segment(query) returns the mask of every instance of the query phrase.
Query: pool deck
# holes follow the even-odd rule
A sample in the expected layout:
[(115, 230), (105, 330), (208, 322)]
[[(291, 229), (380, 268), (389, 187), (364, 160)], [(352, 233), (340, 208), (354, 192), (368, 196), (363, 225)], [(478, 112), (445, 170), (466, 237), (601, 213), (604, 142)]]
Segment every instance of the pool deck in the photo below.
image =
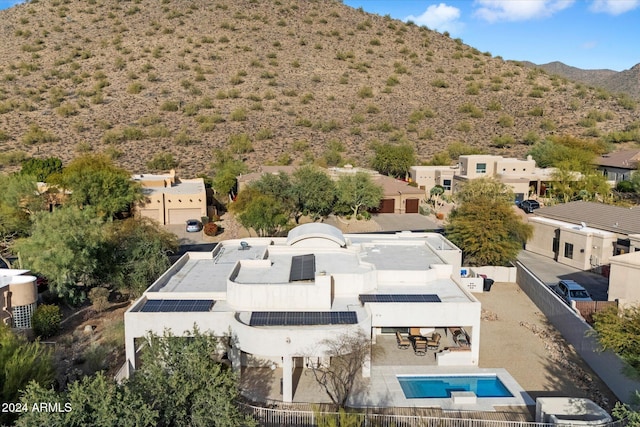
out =
[[(488, 411), (496, 411), (495, 406), (520, 406), (535, 405), (534, 401), (505, 369), (493, 368), (462, 367), (408, 366), (373, 366), (371, 370), (371, 377), (365, 380), (360, 393), (349, 398), (349, 406), (356, 407), (411, 407), (420, 408), (437, 407), (443, 410)], [(447, 375), (450, 374), (494, 374), (498, 377), (514, 397), (488, 398), (478, 398), (474, 404), (454, 404), (452, 398), (440, 398), (410, 399), (406, 398), (397, 377), (399, 375)]]

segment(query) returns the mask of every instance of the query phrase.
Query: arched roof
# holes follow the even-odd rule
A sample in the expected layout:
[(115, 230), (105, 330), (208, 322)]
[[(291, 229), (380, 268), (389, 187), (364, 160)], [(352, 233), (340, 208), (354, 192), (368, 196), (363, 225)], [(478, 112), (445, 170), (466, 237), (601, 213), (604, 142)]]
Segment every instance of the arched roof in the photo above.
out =
[(287, 238), (287, 245), (291, 246), (301, 241), (312, 238), (317, 239), (325, 239), (333, 242), (342, 247), (346, 245), (346, 242), (342, 233), (339, 229), (330, 225), (322, 223), (310, 223), (306, 224), (300, 225), (289, 231)]

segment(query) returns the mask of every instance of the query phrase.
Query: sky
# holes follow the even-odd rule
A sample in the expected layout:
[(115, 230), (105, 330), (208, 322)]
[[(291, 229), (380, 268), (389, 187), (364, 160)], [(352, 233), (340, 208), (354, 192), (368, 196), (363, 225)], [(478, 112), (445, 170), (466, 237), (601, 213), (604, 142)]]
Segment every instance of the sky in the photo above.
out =
[(640, 62), (640, 0), (443, 0), (439, 1), (419, 0), (343, 0), (344, 4), (357, 8), (362, 7), (365, 11), (406, 21), (410, 21), (440, 32), (448, 31), (453, 38), (461, 38), (464, 43), (484, 52), (489, 52), (506, 60), (527, 60), (538, 64), (559, 61), (571, 66), (586, 69), (609, 69), (620, 71), (631, 68)]
[[(441, 32), (448, 31), (453, 38), (460, 38), (467, 44), (479, 50), (507, 60), (527, 60), (538, 64), (559, 61), (571, 66), (586, 69), (609, 69), (621, 71), (640, 63), (640, 0), (443, 0), (439, 1), (421, 0), (343, 0), (344, 4), (357, 8), (362, 7), (365, 11), (416, 23)], [(19, 0), (0, 0), (0, 10), (21, 2)]]

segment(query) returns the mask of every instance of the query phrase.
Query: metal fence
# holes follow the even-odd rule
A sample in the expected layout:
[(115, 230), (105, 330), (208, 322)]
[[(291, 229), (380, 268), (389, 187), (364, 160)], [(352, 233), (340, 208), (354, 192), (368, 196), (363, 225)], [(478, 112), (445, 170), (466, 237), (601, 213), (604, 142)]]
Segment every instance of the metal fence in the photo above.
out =
[[(557, 427), (553, 424), (529, 422), (482, 419), (430, 417), (415, 415), (402, 415), (355, 413), (350, 413), (343, 415), (344, 419), (340, 421), (341, 414), (334, 412), (323, 412), (277, 409), (258, 407), (247, 404), (242, 404), (244, 411), (251, 416), (263, 427), (289, 426), (300, 427), (315, 427), (319, 425), (343, 425), (369, 427)], [(609, 423), (590, 424), (590, 427), (622, 427), (626, 425), (626, 420), (620, 420)]]

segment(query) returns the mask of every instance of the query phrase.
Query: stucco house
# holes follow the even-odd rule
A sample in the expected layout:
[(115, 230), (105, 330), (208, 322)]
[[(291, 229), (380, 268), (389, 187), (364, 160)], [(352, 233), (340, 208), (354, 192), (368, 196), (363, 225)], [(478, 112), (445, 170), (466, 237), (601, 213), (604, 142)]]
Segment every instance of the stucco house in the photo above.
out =
[(411, 166), (410, 171), (411, 179), (428, 194), (435, 185), (441, 185), (444, 189), (446, 195), (453, 195), (464, 183), (474, 179), (489, 177), (499, 180), (513, 189), (517, 201), (521, 201), (532, 195), (544, 195), (549, 182), (553, 180), (554, 168), (537, 168), (535, 160), (529, 155), (526, 159), (506, 158), (495, 155), (464, 155), (459, 157), (458, 162), (455, 166)]
[(38, 296), (36, 282), (36, 277), (27, 274), (30, 270), (25, 270), (0, 268), (0, 322), (4, 323), (13, 328), (22, 329), (31, 329), (31, 319), (36, 309)]
[(526, 244), (526, 250), (555, 259), (561, 263), (585, 270), (609, 264), (612, 256), (640, 250), (640, 207), (630, 208), (583, 201), (576, 201), (535, 210), (535, 216), (529, 218), (529, 222), (534, 228), (533, 236)]
[(151, 218), (163, 225), (172, 224), (184, 224), (189, 219), (199, 219), (207, 215), (207, 196), (203, 178), (189, 179), (179, 179), (173, 169), (167, 174), (137, 174), (132, 176), (133, 180), (141, 184), (145, 201), (137, 204), (134, 208), (136, 215)]
[[(210, 253), (187, 253), (146, 290), (125, 314), (126, 369), (129, 374), (138, 364), (136, 355), (143, 337), (149, 330), (161, 335), (166, 328), (179, 336), (197, 324), (201, 330), (213, 332), (224, 344), (220, 351), (227, 356), (234, 369), (241, 373), (253, 368), (282, 368), (282, 401), (292, 403), (296, 381), (295, 370), (313, 364), (331, 363), (325, 342), (342, 334), (361, 330), (375, 343), (382, 336), (395, 337), (396, 332), (407, 334), (414, 330), (427, 334), (438, 331), (444, 339), (439, 348), (430, 350), (430, 360), (438, 366), (477, 366), (479, 357), (481, 308), (479, 302), (460, 282), (461, 251), (440, 234), (402, 232), (394, 234), (343, 234), (336, 228), (320, 222), (297, 226), (285, 237), (253, 238), (223, 241)], [(468, 339), (464, 346), (453, 343), (450, 330), (464, 330)], [(362, 368), (363, 378), (370, 375), (371, 363), (370, 359)]]

